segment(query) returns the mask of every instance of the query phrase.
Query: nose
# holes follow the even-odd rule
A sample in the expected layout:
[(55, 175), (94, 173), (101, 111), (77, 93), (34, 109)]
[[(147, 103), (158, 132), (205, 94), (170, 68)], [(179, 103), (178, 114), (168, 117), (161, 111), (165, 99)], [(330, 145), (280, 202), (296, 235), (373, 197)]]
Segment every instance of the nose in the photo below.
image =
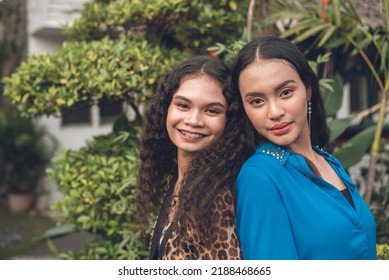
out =
[(281, 118), (284, 114), (284, 111), (282, 107), (279, 103), (278, 100), (270, 100), (269, 103), (268, 114), (268, 118), (273, 120), (277, 120)]
[(205, 124), (204, 123), (202, 119), (200, 111), (194, 110), (189, 112), (188, 113), (185, 119), (185, 124), (186, 124), (193, 127), (201, 127)]

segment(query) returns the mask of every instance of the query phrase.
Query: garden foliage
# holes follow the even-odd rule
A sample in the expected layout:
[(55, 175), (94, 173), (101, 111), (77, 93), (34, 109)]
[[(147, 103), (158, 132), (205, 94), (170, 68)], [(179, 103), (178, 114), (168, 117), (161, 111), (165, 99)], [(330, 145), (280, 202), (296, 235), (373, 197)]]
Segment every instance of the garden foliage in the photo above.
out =
[(6, 84), (5, 93), (17, 104), (18, 108), (26, 116), (59, 115), (62, 110), (76, 105), (81, 102), (92, 103), (94, 99), (114, 98), (126, 101), (130, 104), (138, 105), (142, 103), (151, 92), (157, 80), (179, 60), (183, 59), (186, 55), (175, 49), (168, 49), (148, 44), (144, 34), (138, 34), (129, 38), (123, 35), (115, 40), (106, 37), (98, 41), (81, 41), (65, 42), (57, 55), (34, 55), (21, 65), (18, 70), (9, 78), (4, 79)]
[(57, 184), (64, 199), (55, 205), (62, 226), (49, 231), (45, 236), (50, 237), (68, 232), (83, 230), (94, 234), (95, 238), (81, 250), (59, 254), (62, 258), (89, 259), (140, 259), (145, 257), (146, 240), (141, 238), (135, 224), (131, 222), (133, 207), (132, 203), (136, 186), (136, 140), (138, 135), (133, 126), (141, 124), (141, 107), (145, 105), (158, 81), (176, 64), (183, 59), (196, 54), (207, 54), (207, 48), (219, 42), (232, 41), (240, 39), (245, 22), (248, 3), (229, 0), (214, 1), (202, 0), (197, 1), (175, 0), (96, 0), (86, 2), (83, 7), (80, 18), (66, 28), (65, 33), (69, 39), (62, 45), (57, 54), (43, 54), (30, 56), (12, 76), (4, 79), (4, 91), (24, 116), (59, 116), (68, 109), (75, 110), (82, 105), (98, 103), (102, 99), (122, 100), (134, 109), (137, 118), (130, 123), (121, 117), (117, 123), (126, 124), (125, 128), (116, 125), (113, 134), (97, 137), (88, 142), (86, 146), (77, 150), (64, 150), (53, 161), (53, 166), (47, 173)]
[(133, 129), (131, 133), (126, 131), (114, 132), (108, 135), (96, 137), (84, 147), (78, 150), (65, 150), (53, 160), (55, 167), (47, 171), (48, 175), (57, 182), (60, 192), (64, 194), (64, 198), (55, 205), (59, 220), (71, 225), (71, 231), (85, 231), (93, 234), (97, 237), (91, 241), (81, 250), (72, 252), (62, 253), (60, 257), (68, 259), (138, 259), (146, 257), (147, 248), (136, 229), (136, 225), (131, 222), (134, 209), (132, 202), (135, 194), (136, 184), (135, 174), (136, 166), (137, 132)]

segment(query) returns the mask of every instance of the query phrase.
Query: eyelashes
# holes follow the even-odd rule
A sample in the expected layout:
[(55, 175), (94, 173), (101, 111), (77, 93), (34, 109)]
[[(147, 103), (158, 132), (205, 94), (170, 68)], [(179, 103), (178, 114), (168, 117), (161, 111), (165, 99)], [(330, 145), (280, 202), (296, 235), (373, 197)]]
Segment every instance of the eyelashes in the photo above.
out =
[[(266, 98), (255, 97), (249, 100), (248, 101), (249, 104), (254, 106), (257, 107), (261, 106), (262, 105), (266, 102)], [(291, 89), (285, 89), (280, 92), (279, 97), (280, 99), (284, 99), (289, 97), (292, 96), (293, 92), (293, 90)]]
[[(209, 108), (205, 108), (204, 111), (205, 112), (210, 115), (217, 115), (222, 114), (226, 111), (223, 109), (216, 108), (210, 107)], [(188, 111), (192, 108), (187, 104), (183, 103), (174, 103), (175, 106), (180, 110), (184, 111)]]

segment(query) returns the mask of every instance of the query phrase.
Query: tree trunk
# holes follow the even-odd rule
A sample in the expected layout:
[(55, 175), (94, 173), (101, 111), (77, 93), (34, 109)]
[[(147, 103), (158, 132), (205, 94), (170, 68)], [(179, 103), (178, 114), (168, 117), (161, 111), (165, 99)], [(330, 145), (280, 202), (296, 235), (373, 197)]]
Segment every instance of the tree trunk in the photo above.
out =
[[(27, 52), (27, 34), (26, 27), (27, 23), (26, 16), (26, 0), (4, 0), (0, 2), (0, 79), (5, 76), (9, 76), (20, 64), (22, 60), (26, 58)], [(6, 109), (10, 106), (8, 101), (3, 99), (2, 89), (0, 86), (0, 108)]]
[(375, 180), (376, 166), (378, 157), (378, 153), (374, 152), (376, 151), (371, 151), (370, 156), (370, 160), (368, 172), (367, 177), (367, 184), (366, 191), (364, 195), (364, 199), (367, 204), (370, 205), (373, 191), (373, 185)]
[(380, 110), (377, 123), (376, 132), (374, 136), (373, 143), (371, 148), (370, 157), (370, 162), (368, 172), (366, 192), (364, 196), (365, 202), (370, 206), (373, 190), (375, 180), (376, 168), (380, 146), (381, 137), (385, 118), (387, 100), (388, 96), (388, 91), (386, 90), (382, 93), (380, 105)]
[(26, 18), (26, 0), (5, 0), (0, 5), (0, 72), (0, 76), (9, 76), (26, 56), (27, 45)]
[(250, 1), (247, 18), (247, 40), (249, 43), (252, 39), (252, 29), (253, 17), (255, 6), (255, 0), (250, 0)]

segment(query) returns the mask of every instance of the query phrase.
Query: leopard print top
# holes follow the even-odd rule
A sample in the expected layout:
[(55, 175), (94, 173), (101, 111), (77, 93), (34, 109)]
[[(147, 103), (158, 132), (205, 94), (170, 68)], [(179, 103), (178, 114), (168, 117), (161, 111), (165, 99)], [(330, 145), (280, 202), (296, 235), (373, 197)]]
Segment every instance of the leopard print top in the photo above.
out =
[(161, 225), (166, 231), (161, 231), (160, 237), (154, 235), (158, 223), (158, 219), (153, 229), (150, 248), (150, 258), (168, 260), (237, 260), (242, 259), (242, 256), (235, 226), (235, 218), (234, 195), (229, 191), (217, 196), (214, 202), (213, 210), (211, 214), (216, 222), (211, 230), (212, 236), (205, 241), (199, 234), (194, 223), (186, 229), (178, 227), (180, 232), (171, 231), (169, 226)]

